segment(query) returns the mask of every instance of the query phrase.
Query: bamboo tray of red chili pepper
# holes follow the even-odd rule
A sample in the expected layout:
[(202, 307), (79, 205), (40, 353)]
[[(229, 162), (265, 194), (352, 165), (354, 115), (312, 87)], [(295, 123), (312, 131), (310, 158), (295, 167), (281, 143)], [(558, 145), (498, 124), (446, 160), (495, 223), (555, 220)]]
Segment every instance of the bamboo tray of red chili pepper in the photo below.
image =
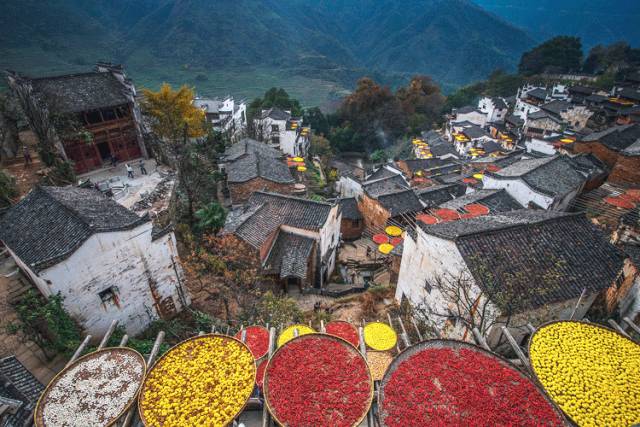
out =
[(341, 338), (346, 341), (350, 343), (357, 348), (359, 345), (359, 335), (358, 331), (356, 327), (350, 323), (345, 321), (331, 321), (325, 325), (325, 330), (327, 334)]
[(269, 330), (262, 326), (250, 326), (237, 332), (235, 336), (236, 339), (241, 340), (243, 332), (245, 333), (245, 343), (253, 355), (255, 360), (259, 360), (266, 355), (269, 349)]
[(366, 360), (355, 347), (343, 339), (325, 334), (310, 334), (295, 338), (278, 349), (269, 360), (264, 376), (263, 389), (266, 406), (276, 422), (281, 426), (294, 427), (324, 426), (339, 427), (354, 427), (359, 425), (367, 414), (373, 399), (373, 384)]
[(465, 342), (449, 340), (429, 340), (408, 348), (395, 358), (382, 380), (378, 400), (381, 425), (385, 427), (397, 427), (411, 425), (427, 426), (454, 425), (476, 425), (561, 426), (567, 425), (561, 413), (536, 383), (521, 372), (506, 359)]

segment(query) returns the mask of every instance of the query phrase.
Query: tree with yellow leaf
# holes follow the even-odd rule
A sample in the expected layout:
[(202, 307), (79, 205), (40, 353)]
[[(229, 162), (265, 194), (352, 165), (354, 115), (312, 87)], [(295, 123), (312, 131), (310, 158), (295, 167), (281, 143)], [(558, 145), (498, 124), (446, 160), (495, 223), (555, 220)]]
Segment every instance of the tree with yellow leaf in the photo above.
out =
[(150, 119), (152, 130), (160, 140), (157, 148), (163, 158), (177, 169), (177, 184), (173, 199), (174, 221), (185, 222), (190, 226), (195, 225), (195, 211), (215, 201), (217, 189), (218, 174), (214, 159), (206, 149), (206, 145), (191, 143), (190, 138), (205, 136), (205, 116), (202, 110), (193, 105), (194, 90), (184, 85), (176, 91), (168, 84), (164, 82), (159, 91), (143, 90), (144, 100), (140, 103), (144, 112)]
[(151, 119), (152, 129), (156, 135), (165, 141), (173, 145), (180, 145), (185, 142), (185, 130), (188, 137), (199, 137), (205, 135), (204, 122), (205, 116), (202, 110), (193, 105), (194, 90), (184, 85), (175, 91), (168, 83), (163, 83), (159, 91), (155, 92), (147, 89), (143, 89), (144, 99), (141, 103), (142, 109)]

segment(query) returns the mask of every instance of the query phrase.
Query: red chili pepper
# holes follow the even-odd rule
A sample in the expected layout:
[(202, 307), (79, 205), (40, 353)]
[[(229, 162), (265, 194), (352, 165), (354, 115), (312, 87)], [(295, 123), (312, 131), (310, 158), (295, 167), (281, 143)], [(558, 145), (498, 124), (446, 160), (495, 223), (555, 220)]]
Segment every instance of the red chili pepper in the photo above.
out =
[[(267, 353), (269, 345), (269, 331), (265, 328), (261, 326), (250, 326), (245, 328), (246, 334), (245, 343), (250, 350), (256, 360), (262, 358)], [(240, 340), (242, 336), (242, 330), (235, 335), (236, 339)]]
[(293, 340), (280, 349), (272, 358), (265, 373), (266, 397), (273, 415), (283, 424), (292, 427), (326, 426), (339, 427), (350, 427), (356, 424), (364, 415), (368, 409), (372, 395), (370, 375), (365, 360), (355, 348), (328, 336), (310, 335)]
[(497, 359), (480, 352), (468, 349), (455, 350), (450, 348), (428, 348), (409, 357), (398, 366), (385, 386), (381, 412), (383, 426), (402, 427), (409, 425), (429, 426), (444, 425), (486, 426), (502, 425), (519, 426), (562, 426), (563, 422), (530, 380)]
[(349, 342), (356, 347), (360, 346), (359, 345), (359, 335), (357, 329), (351, 324), (347, 322), (339, 321), (328, 322), (325, 329), (328, 334), (336, 336), (345, 340)]

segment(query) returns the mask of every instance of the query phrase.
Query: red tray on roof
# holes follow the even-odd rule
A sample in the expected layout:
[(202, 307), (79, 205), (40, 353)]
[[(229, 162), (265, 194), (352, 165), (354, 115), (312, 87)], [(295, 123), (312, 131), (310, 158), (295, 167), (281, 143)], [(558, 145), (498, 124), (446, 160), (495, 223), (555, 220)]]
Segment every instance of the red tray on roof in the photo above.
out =
[(640, 189), (628, 189), (625, 194), (629, 197), (630, 197), (636, 200), (634, 201), (640, 202)]
[(433, 213), (443, 221), (453, 221), (458, 220), (460, 219), (460, 215), (457, 211), (450, 209), (444, 208), (440, 208), (442, 209), (438, 209)]
[(425, 214), (419, 214), (421, 215), (417, 215), (416, 219), (428, 225), (438, 224), (439, 220), (437, 217), (431, 215)]
[(373, 236), (372, 239), (375, 243), (380, 244), (388, 243), (389, 241), (389, 237), (385, 234), (377, 234)]
[(464, 207), (464, 208), (467, 212), (476, 216), (486, 215), (489, 214), (490, 210), (489, 208), (481, 204), (477, 203), (475, 204), (469, 204)]
[(391, 238), (389, 243), (394, 246), (397, 246), (403, 242), (403, 238), (401, 237), (395, 237)]
[(463, 181), (463, 183), (470, 184), (476, 184), (478, 181), (476, 179), (472, 178), (464, 178)]
[(607, 203), (614, 206), (625, 209), (632, 209), (636, 207), (636, 203), (630, 201), (623, 198), (617, 197), (608, 197), (603, 200)]

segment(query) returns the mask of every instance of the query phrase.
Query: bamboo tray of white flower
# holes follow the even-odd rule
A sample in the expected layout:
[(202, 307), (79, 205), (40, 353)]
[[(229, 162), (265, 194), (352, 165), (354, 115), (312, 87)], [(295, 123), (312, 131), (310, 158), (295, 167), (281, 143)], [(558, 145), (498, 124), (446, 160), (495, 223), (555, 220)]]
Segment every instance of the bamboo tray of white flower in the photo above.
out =
[(39, 400), (34, 415), (35, 427), (100, 427), (111, 426), (126, 412), (136, 399), (145, 376), (146, 366), (144, 358), (137, 351), (127, 348), (106, 348), (81, 357), (58, 374), (49, 384)]

